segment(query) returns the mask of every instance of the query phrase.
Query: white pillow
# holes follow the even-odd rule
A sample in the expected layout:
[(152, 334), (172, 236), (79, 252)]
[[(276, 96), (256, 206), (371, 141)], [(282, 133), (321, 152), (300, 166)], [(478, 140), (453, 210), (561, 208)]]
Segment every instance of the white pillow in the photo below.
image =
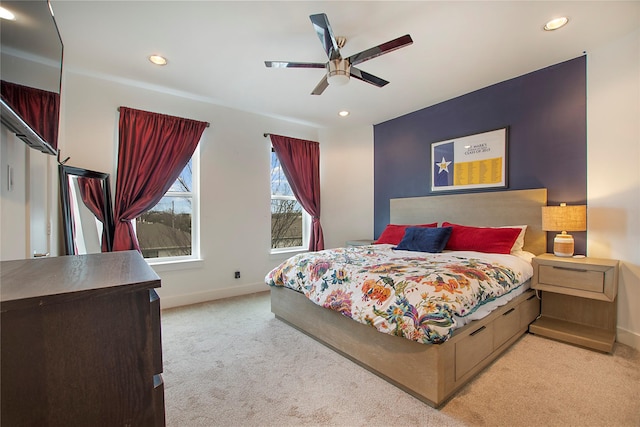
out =
[(535, 254), (525, 251), (514, 251), (509, 254), (520, 258), (530, 263), (532, 262), (533, 258), (535, 258)]
[(521, 230), (518, 236), (511, 249), (511, 253), (521, 251), (523, 250), (525, 237), (527, 226), (528, 225), (518, 225), (514, 226), (507, 226), (497, 227), (500, 228), (520, 228)]

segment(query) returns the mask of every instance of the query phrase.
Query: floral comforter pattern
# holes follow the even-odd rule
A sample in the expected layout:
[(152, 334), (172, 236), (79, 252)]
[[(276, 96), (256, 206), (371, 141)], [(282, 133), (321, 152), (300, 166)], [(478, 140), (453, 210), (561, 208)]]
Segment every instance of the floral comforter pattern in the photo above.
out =
[(343, 248), (300, 254), (292, 257), (271, 271), (265, 279), (269, 286), (283, 286), (299, 291), (316, 304), (336, 311), (359, 322), (376, 327), (381, 332), (399, 336), (422, 343), (442, 343), (451, 337), (456, 325), (455, 316), (463, 317), (473, 312), (476, 308), (513, 290), (531, 277), (533, 271), (530, 263), (515, 256), (466, 252), (448, 252), (435, 254), (392, 250), (393, 245), (374, 245), (368, 246)]

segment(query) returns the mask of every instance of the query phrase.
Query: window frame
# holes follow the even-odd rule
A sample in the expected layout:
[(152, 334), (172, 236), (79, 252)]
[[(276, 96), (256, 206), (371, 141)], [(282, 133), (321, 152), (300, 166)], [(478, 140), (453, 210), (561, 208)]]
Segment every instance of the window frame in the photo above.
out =
[[(191, 192), (167, 190), (163, 197), (190, 197), (192, 210), (191, 213), (191, 254), (189, 255), (144, 258), (149, 265), (157, 265), (197, 261), (201, 260), (200, 253), (200, 144), (198, 144), (191, 158), (192, 174), (192, 187)], [(132, 223), (137, 236), (136, 223), (136, 218)]]
[[(278, 195), (270, 194), (270, 207), (274, 199), (275, 200), (295, 200), (300, 205), (302, 214), (302, 244), (299, 246), (295, 246), (280, 248), (271, 248), (272, 243), (271, 226), (269, 236), (270, 236), (269, 243), (270, 254), (277, 254), (308, 251), (309, 246), (311, 219), (310, 215), (293, 195)], [(269, 167), (270, 177), (272, 172), (271, 163), (271, 154), (275, 152), (272, 146), (270, 148)], [(272, 213), (269, 207), (269, 223), (271, 224)], [(271, 180), (270, 181), (270, 193), (272, 193)], [(280, 160), (277, 159), (279, 165), (281, 166)]]

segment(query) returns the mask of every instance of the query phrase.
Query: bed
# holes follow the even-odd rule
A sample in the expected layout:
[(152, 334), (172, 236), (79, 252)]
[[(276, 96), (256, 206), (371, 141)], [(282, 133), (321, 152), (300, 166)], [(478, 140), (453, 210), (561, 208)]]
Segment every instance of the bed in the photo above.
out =
[[(373, 245), (356, 248), (339, 248), (319, 254), (311, 253), (304, 259), (299, 256), (293, 257), (270, 272), (266, 279), (271, 291), (271, 309), (277, 318), (298, 329), (430, 405), (437, 408), (516, 341), (540, 313), (540, 302), (528, 287), (529, 278), (521, 287), (514, 278), (519, 274), (526, 278), (526, 273), (514, 273), (516, 261), (508, 269), (497, 271), (480, 254), (445, 251), (441, 254), (424, 254), (420, 252), (396, 250), (394, 245)], [(455, 223), (468, 226), (491, 227), (526, 225), (523, 250), (535, 255), (546, 252), (546, 233), (541, 230), (541, 207), (546, 205), (546, 189), (537, 189), (394, 199), (390, 201), (390, 223), (397, 224)], [(375, 265), (396, 265), (404, 261), (402, 270), (409, 269), (409, 274), (401, 279), (387, 270), (379, 282), (389, 286), (379, 288), (361, 283), (357, 299), (367, 301), (368, 306), (358, 313), (347, 311), (340, 300), (319, 298), (328, 282), (341, 282), (340, 272), (319, 271), (314, 278), (297, 273), (303, 280), (296, 280), (294, 268), (288, 262), (298, 265), (313, 261), (318, 256), (332, 256), (331, 265), (339, 258), (346, 259), (345, 267), (373, 273), (358, 264), (360, 259), (373, 259)], [(445, 303), (429, 294), (429, 301), (439, 309), (428, 315), (413, 309), (427, 298), (426, 294), (408, 296), (414, 287), (410, 279), (426, 281), (426, 274), (418, 270), (423, 263), (450, 264), (457, 257), (469, 266), (469, 256), (477, 274), (497, 277), (499, 285), (490, 284), (480, 277), (478, 283), (466, 284), (480, 290), (481, 310), (459, 298), (457, 288), (444, 295)], [(408, 298), (406, 304), (420, 320), (420, 327), (408, 328), (389, 325), (377, 303), (387, 297), (400, 302), (399, 296)], [(298, 282), (298, 290), (276, 285), (276, 281)], [(451, 282), (438, 270), (430, 279), (438, 279), (444, 286)], [(447, 301), (447, 295), (456, 295), (455, 302)], [(401, 294), (387, 295), (389, 288)], [(490, 294), (492, 286), (500, 295)], [(373, 310), (377, 317), (363, 310)], [(316, 299), (315, 304), (304, 294)], [(287, 270), (293, 275), (284, 277)]]

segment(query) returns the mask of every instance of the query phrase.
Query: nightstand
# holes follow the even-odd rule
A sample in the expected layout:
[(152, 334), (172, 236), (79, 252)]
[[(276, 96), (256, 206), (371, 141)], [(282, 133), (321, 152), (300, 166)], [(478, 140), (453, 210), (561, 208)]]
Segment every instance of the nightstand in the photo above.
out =
[(534, 271), (531, 288), (542, 291), (541, 316), (528, 327), (531, 333), (563, 341), (604, 352), (611, 352), (616, 338), (617, 309), (616, 300), (617, 294), (619, 261), (599, 258), (567, 258), (557, 257), (552, 254), (544, 254), (533, 258)]
[(359, 240), (350, 240), (346, 241), (346, 246), (349, 247), (361, 246), (365, 246), (373, 244), (375, 240), (361, 239)]

